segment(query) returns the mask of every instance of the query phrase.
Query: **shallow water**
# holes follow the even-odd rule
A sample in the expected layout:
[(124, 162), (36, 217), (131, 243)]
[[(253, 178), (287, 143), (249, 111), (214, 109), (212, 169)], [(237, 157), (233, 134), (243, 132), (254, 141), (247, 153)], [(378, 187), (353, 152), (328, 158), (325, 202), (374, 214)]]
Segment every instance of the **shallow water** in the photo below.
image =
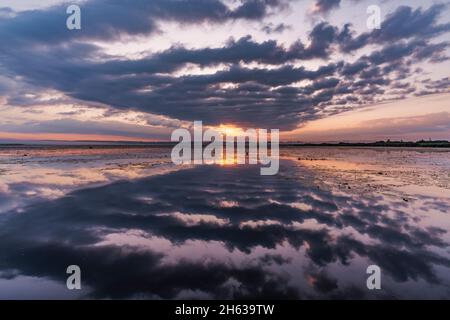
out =
[[(382, 298), (450, 298), (450, 151), (434, 149), (299, 148), (281, 148), (280, 173), (275, 176), (260, 176), (259, 166), (233, 165), (175, 166), (170, 163), (170, 149), (158, 148), (10, 148), (0, 149), (0, 299), (85, 298), (219, 298), (223, 299), (256, 298), (318, 299), (343, 298), (373, 299)], [(66, 287), (66, 267), (75, 264), (82, 269), (82, 291), (69, 291)], [(374, 263), (382, 270), (382, 290), (368, 290), (366, 268)]]

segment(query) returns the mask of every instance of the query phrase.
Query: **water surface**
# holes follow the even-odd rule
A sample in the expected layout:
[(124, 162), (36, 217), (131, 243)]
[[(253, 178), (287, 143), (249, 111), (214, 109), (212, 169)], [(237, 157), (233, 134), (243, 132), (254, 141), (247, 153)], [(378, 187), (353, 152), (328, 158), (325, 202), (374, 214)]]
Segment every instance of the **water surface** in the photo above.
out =
[[(339, 148), (282, 148), (279, 174), (275, 176), (260, 176), (259, 166), (237, 165), (225, 161), (223, 165), (175, 166), (170, 163), (170, 149), (158, 148), (8, 148), (0, 149), (0, 299), (86, 298), (176, 299), (183, 298), (230, 299), (249, 298), (304, 299), (450, 298), (450, 210), (450, 154), (447, 150)], [(82, 269), (82, 291), (69, 291), (66, 287), (66, 267), (75, 264)], [(366, 267), (377, 264), (382, 269), (382, 290), (369, 291), (366, 286)]]

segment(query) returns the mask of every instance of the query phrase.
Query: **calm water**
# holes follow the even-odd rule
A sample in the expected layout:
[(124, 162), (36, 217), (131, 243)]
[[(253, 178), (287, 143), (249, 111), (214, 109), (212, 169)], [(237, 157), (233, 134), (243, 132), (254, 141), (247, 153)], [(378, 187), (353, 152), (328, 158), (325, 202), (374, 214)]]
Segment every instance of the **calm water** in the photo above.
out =
[[(0, 152), (0, 298), (60, 299), (91, 298), (148, 298), (161, 299), (193, 298), (224, 299), (253, 298), (305, 299), (450, 298), (450, 152), (445, 150), (321, 148), (287, 148), (281, 150), (280, 173), (275, 176), (260, 176), (258, 166), (233, 165), (175, 166), (170, 163), (170, 149), (144, 148), (35, 148), (31, 149), (3, 148)], [(66, 267), (75, 264), (82, 269), (82, 291), (66, 290)], [(382, 290), (369, 291), (366, 286), (366, 267), (377, 264), (382, 269)]]

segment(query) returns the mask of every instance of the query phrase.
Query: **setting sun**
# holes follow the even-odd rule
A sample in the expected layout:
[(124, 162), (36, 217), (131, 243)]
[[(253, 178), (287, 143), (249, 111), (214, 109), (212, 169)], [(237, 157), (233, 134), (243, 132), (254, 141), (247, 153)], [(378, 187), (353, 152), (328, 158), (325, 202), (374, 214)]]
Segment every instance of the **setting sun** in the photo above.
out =
[(221, 124), (219, 127), (215, 128), (213, 128), (224, 135), (229, 136), (239, 136), (243, 134), (244, 132), (245, 131), (241, 128), (236, 127), (232, 125), (227, 125)]

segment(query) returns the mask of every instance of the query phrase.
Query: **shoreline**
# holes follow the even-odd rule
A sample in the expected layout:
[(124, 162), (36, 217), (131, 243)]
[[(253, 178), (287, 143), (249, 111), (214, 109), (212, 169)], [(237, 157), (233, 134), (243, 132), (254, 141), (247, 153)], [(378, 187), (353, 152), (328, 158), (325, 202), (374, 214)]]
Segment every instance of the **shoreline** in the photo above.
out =
[[(139, 148), (171, 148), (177, 145), (176, 141), (164, 143), (126, 144), (104, 144), (100, 143), (84, 144), (0, 144), (0, 148), (5, 149), (19, 149), (32, 148), (37, 149), (39, 148), (54, 149), (114, 149), (121, 148), (126, 149)], [(426, 149), (450, 149), (450, 143), (406, 143), (392, 144), (370, 143), (280, 143), (279, 148), (293, 148), (302, 147), (306, 148), (313, 147), (353, 148), (397, 148)], [(267, 145), (271, 145), (269, 141)], [(204, 144), (205, 147), (208, 144)]]

